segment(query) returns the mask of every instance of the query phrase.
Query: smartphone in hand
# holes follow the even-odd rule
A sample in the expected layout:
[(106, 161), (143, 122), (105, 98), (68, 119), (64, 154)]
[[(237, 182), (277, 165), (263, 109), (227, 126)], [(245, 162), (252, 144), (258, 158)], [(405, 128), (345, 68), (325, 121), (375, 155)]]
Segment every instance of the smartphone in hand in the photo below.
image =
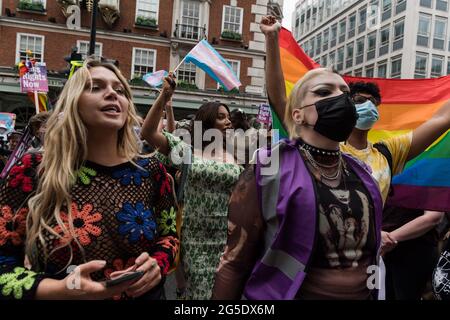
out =
[(110, 287), (129, 281), (133, 280), (136, 281), (140, 279), (144, 274), (144, 271), (131, 271), (133, 272), (128, 272), (121, 276), (113, 279), (107, 280), (105, 283), (106, 287)]

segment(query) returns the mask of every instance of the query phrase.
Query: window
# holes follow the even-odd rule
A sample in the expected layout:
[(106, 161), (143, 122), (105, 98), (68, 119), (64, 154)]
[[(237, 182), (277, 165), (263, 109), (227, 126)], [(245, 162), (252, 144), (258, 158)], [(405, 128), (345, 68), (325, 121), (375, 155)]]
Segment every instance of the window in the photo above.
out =
[(331, 28), (331, 35), (330, 39), (331, 41), (330, 46), (331, 48), (335, 46), (336, 45), (337, 33), (337, 24), (334, 24)]
[(243, 34), (242, 33), (243, 8), (228, 6), (224, 6), (223, 9), (223, 19), (222, 32), (226, 30), (234, 32), (239, 34)]
[(391, 78), (399, 78), (401, 77), (401, 73), (402, 63), (401, 56), (399, 56), (394, 58), (393, 58), (391, 62)]
[(389, 43), (390, 37), (390, 26), (388, 26), (380, 30), (380, 36), (381, 46), (387, 45)]
[(374, 76), (374, 67), (373, 65), (371, 66), (366, 67), (366, 77), (371, 78), (375, 77)]
[(337, 54), (338, 55), (337, 60), (337, 69), (338, 71), (342, 71), (344, 68), (344, 47), (342, 47), (338, 49)]
[(383, 0), (383, 12), (385, 12), (391, 9), (392, 5), (392, 1), (390, 0)]
[(364, 58), (363, 56), (365, 48), (365, 41), (364, 37), (357, 39), (356, 50), (356, 64), (358, 64), (362, 63)]
[[(78, 54), (79, 52), (82, 56), (82, 58), (84, 61), (87, 57), (89, 53), (89, 49), (90, 43), (89, 41), (84, 41), (78, 40), (77, 42)], [(100, 59), (102, 56), (102, 43), (96, 42), (94, 51), (94, 55), (96, 59), (100, 60)]]
[(433, 44), (433, 48), (443, 50), (444, 48), (446, 34), (447, 24), (447, 19), (443, 18), (436, 17), (435, 24), (434, 35)]
[(387, 76), (387, 61), (383, 61), (378, 64), (378, 78), (386, 78)]
[(334, 52), (330, 52), (329, 55), (329, 64), (333, 66), (333, 68), (336, 63), (335, 56), (335, 52), (333, 51)]
[(367, 60), (370, 60), (375, 58), (376, 40), (376, 32), (374, 32), (368, 35), (368, 45)]
[(33, 58), (38, 62), (44, 61), (44, 36), (29, 34), (18, 33), (16, 43), (16, 63), (27, 58), (26, 52), (29, 50), (32, 52), (31, 58)]
[(349, 38), (353, 37), (355, 35), (356, 23), (356, 14), (352, 14), (349, 18)]
[(404, 24), (405, 20), (403, 18), (402, 20), (396, 21), (394, 25), (394, 40), (404, 39)]
[(431, 76), (432, 78), (441, 77), (443, 74), (443, 69), (444, 57), (440, 56), (434, 56), (433, 54), (432, 61), (431, 72)]
[(415, 69), (415, 73), (414, 77), (417, 78), (425, 78), (427, 75), (428, 55), (428, 54), (421, 53), (417, 53), (416, 56)]
[(396, 11), (395, 13), (398, 14), (405, 11), (406, 10), (406, 6), (407, 4), (406, 0), (397, 0)]
[(447, 68), (447, 75), (450, 75), (450, 57), (448, 57)]
[(322, 57), (321, 60), (321, 66), (324, 67), (328, 67), (328, 64), (327, 55), (326, 55)]
[(322, 44), (322, 36), (320, 33), (318, 36), (317, 34), (316, 41), (316, 48), (315, 55), (319, 55), (321, 54)]
[(179, 82), (180, 81), (185, 82), (191, 84), (195, 84), (196, 80), (196, 67), (194, 64), (190, 63), (183, 63), (179, 68), (177, 74)]
[(329, 36), (329, 31), (328, 29), (324, 31), (323, 36), (323, 51), (324, 51), (328, 50)]
[(420, 6), (430, 8), (432, 8), (432, 0), (420, 0)]
[(429, 40), (431, 25), (431, 17), (430, 15), (420, 14), (419, 18), (418, 31), (417, 41), (417, 45), (420, 46), (428, 47), (429, 45)]
[(359, 24), (358, 33), (361, 33), (365, 31), (366, 30), (367, 14), (367, 8), (365, 7), (359, 10)]
[(362, 77), (362, 71), (363, 73), (362, 69), (358, 69), (356, 70), (355, 71), (355, 77)]
[(346, 64), (346, 68), (351, 68), (353, 66), (354, 48), (354, 43), (349, 43), (347, 46), (347, 53)]
[(343, 43), (345, 41), (346, 29), (346, 20), (342, 20), (339, 24), (339, 43)]
[(136, 22), (140, 16), (141, 19), (146, 19), (150, 20), (156, 25), (158, 20), (159, 2), (159, 0), (137, 0), (136, 5)]
[(188, 0), (184, 0), (182, 8), (182, 18), (181, 31), (180, 38), (199, 40), (200, 38), (200, 30), (199, 26), (200, 22), (200, 2), (196, 1)]
[(448, 8), (448, 1), (438, 0), (436, 2), (436, 9), (442, 11), (447, 12)]
[(156, 64), (156, 51), (151, 49), (139, 48), (133, 48), (133, 59), (132, 70), (131, 75), (132, 73), (132, 78), (139, 78), (148, 73), (154, 72)]

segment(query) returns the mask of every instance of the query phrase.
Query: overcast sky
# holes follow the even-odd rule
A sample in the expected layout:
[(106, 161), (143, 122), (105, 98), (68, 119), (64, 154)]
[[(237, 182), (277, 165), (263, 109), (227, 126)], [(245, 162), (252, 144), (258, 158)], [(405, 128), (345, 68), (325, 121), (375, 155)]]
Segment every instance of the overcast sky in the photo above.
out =
[(292, 14), (294, 11), (297, 0), (284, 0), (283, 11), (283, 17), (284, 15), (283, 23), (282, 23), (284, 27), (292, 31), (291, 27), (292, 23), (291, 22)]

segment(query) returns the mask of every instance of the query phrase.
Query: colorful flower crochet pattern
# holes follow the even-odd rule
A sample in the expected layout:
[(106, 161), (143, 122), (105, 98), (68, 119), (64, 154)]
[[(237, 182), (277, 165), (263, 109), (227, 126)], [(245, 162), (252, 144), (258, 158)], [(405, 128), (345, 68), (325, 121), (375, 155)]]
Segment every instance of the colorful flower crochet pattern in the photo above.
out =
[(149, 159), (141, 159), (136, 162), (141, 168), (137, 167), (133, 168), (127, 168), (119, 170), (114, 172), (112, 176), (115, 179), (119, 179), (122, 185), (129, 185), (133, 181), (134, 184), (140, 186), (142, 183), (142, 178), (146, 178), (150, 176), (149, 171), (141, 169), (145, 167), (149, 164)]
[(116, 215), (117, 220), (123, 223), (120, 225), (118, 230), (121, 235), (128, 235), (128, 239), (131, 243), (135, 243), (143, 237), (148, 240), (153, 240), (155, 236), (156, 226), (154, 219), (153, 209), (145, 209), (143, 203), (138, 202), (134, 208), (130, 203), (125, 203), (123, 206), (123, 210), (119, 211)]
[(171, 232), (175, 233), (176, 231), (176, 213), (175, 209), (171, 206), (170, 211), (164, 210), (161, 213), (160, 217), (157, 219), (158, 223), (158, 228), (161, 234), (162, 235), (166, 235), (170, 233)]
[(34, 284), (35, 280), (36, 273), (28, 270), (22, 267), (15, 267), (13, 273), (5, 273), (0, 276), (0, 285), (3, 285), (2, 291), (2, 295), (9, 296), (12, 292), (15, 299), (21, 299), (23, 295), (23, 290), (30, 290)]
[(33, 180), (36, 174), (36, 170), (37, 164), (41, 161), (42, 157), (40, 154), (32, 153), (23, 156), (20, 163), (12, 168), (9, 174), (9, 186), (13, 188), (21, 188), (22, 192), (30, 193), (34, 188), (33, 184)]
[[(82, 246), (86, 246), (92, 243), (91, 236), (97, 237), (101, 235), (102, 229), (93, 223), (98, 222), (102, 219), (102, 214), (98, 212), (92, 213), (93, 207), (91, 204), (85, 204), (80, 212), (76, 203), (72, 201), (71, 208), (73, 219), (73, 225), (75, 230), (75, 234), (78, 240)], [(58, 225), (54, 229), (54, 231), (64, 236), (61, 240), (62, 244), (67, 244), (73, 240), (70, 234), (66, 232), (62, 227)], [(61, 212), (61, 217), (67, 230), (69, 229), (69, 218), (66, 212)]]
[(18, 213), (15, 216), (14, 214), (9, 206), (2, 206), (0, 214), (0, 247), (6, 244), (9, 239), (13, 245), (17, 246), (22, 244), (26, 228), (26, 217), (29, 209), (24, 208), (20, 209)]
[(88, 185), (91, 183), (93, 176), (94, 178), (97, 174), (97, 173), (94, 169), (83, 166), (78, 170), (77, 175), (77, 176), (80, 182), (84, 185)]

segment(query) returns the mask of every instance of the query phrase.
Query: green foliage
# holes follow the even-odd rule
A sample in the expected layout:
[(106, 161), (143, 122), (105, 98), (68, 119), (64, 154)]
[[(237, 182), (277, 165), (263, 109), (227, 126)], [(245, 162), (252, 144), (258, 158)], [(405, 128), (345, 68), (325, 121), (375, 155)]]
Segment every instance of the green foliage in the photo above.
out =
[(224, 30), (221, 35), (221, 38), (226, 39), (238, 41), (241, 41), (242, 39), (242, 35), (236, 32), (235, 32), (228, 30)]

